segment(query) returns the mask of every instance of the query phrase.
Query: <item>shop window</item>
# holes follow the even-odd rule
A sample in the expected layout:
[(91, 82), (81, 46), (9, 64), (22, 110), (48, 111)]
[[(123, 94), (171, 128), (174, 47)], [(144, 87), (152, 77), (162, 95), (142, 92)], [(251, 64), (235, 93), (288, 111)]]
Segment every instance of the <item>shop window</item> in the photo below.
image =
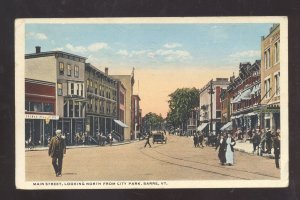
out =
[(43, 112), (43, 108), (42, 103), (36, 102), (31, 102), (30, 105), (30, 111), (37, 112)]
[(29, 101), (25, 101), (25, 111), (30, 111), (30, 102)]

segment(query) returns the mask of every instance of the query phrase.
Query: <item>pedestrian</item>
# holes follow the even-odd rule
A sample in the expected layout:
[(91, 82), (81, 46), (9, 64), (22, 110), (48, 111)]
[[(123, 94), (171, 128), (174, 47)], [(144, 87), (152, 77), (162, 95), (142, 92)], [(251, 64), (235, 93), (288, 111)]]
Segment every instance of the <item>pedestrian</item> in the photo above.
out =
[(265, 146), (266, 142), (266, 130), (264, 129), (262, 129), (261, 134), (260, 150), (260, 155), (262, 156), (264, 152), (265, 154), (265, 148), (266, 144)]
[(109, 137), (110, 146), (112, 146), (112, 144), (113, 138), (111, 133), (110, 132)]
[(204, 135), (202, 131), (199, 135), (199, 147), (201, 144), (201, 148), (205, 147), (204, 146), (203, 143), (204, 139)]
[(146, 144), (145, 142), (144, 149), (147, 145), (148, 144), (151, 149), (150, 140), (149, 142), (150, 138), (150, 134), (147, 134), (145, 140), (146, 138)]
[(253, 146), (253, 155), (254, 153), (256, 150), (256, 149), (259, 145), (261, 140), (260, 135), (256, 132), (254, 132), (254, 135), (252, 140)]
[(267, 154), (271, 154), (272, 144), (272, 135), (270, 130), (267, 130), (266, 135), (266, 150)]
[(232, 137), (230, 133), (229, 133), (226, 140), (226, 153), (225, 155), (226, 159), (226, 163), (230, 166), (234, 165), (233, 164), (234, 149), (233, 147), (236, 143), (234, 139)]
[(215, 150), (217, 150), (219, 148), (218, 156), (220, 161), (220, 164), (223, 165), (226, 163), (226, 155), (225, 157), (226, 149), (226, 138), (223, 138), (225, 137), (221, 134), (220, 133), (220, 138), (218, 140), (216, 144)]
[(194, 143), (194, 147), (196, 148), (198, 145), (199, 139), (197, 134), (195, 132), (194, 135), (193, 139)]
[(52, 164), (54, 168), (55, 172), (55, 173), (57, 177), (62, 176), (62, 170), (63, 156), (66, 152), (66, 148), (65, 141), (62, 137), (62, 135), (61, 130), (56, 130), (56, 136), (52, 137), (49, 146), (48, 155), (51, 156), (52, 160)]
[(280, 168), (279, 164), (280, 154), (280, 130), (278, 129), (273, 140), (274, 153), (275, 157), (275, 165), (278, 170)]

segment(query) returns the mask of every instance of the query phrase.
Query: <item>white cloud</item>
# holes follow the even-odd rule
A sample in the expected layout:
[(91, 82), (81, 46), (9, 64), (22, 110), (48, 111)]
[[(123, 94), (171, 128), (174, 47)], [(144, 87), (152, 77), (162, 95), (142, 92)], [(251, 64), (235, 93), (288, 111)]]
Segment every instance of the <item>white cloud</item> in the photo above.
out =
[(163, 45), (164, 48), (168, 48), (168, 49), (172, 48), (181, 47), (182, 45), (178, 43), (167, 43)]
[(120, 50), (116, 53), (119, 55), (124, 56), (128, 56), (129, 54), (127, 50)]
[(249, 50), (245, 51), (237, 52), (228, 56), (232, 59), (247, 59), (260, 58), (261, 54), (261, 51), (259, 50)]
[(63, 51), (65, 49), (62, 47), (58, 47), (51, 50), (55, 51)]
[(167, 61), (174, 61), (178, 60), (183, 61), (192, 58), (191, 53), (185, 50), (170, 50), (172, 49), (166, 50), (164, 49), (160, 49), (154, 52), (150, 52), (148, 55), (148, 57), (153, 58), (159, 56), (157, 57), (162, 57)]
[(67, 49), (73, 52), (80, 53), (86, 52), (88, 50), (83, 46), (73, 46), (73, 45), (68, 43), (66, 46)]
[(37, 40), (47, 40), (48, 39), (47, 36), (43, 33), (30, 32), (26, 34), (26, 36)]
[(108, 48), (108, 47), (107, 43), (97, 42), (99, 43), (95, 43), (88, 46), (87, 49), (92, 52), (98, 51), (99, 50)]

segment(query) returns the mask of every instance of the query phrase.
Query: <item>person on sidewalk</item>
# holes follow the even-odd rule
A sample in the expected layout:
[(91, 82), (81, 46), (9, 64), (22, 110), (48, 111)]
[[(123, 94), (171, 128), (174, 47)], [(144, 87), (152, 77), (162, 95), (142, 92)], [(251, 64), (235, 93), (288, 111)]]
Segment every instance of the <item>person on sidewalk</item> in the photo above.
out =
[(272, 144), (272, 137), (271, 130), (267, 130), (266, 135), (266, 150), (267, 154), (271, 154)]
[(145, 140), (146, 138), (146, 144), (145, 142), (144, 148), (146, 148), (147, 144), (148, 144), (151, 149), (150, 138), (150, 134), (151, 133), (147, 134)]
[(261, 133), (261, 137), (260, 148), (259, 146), (260, 150), (260, 156), (264, 156), (263, 155), (265, 152), (266, 135), (266, 130), (262, 129)]
[(199, 138), (197, 133), (194, 133), (193, 142), (194, 140), (194, 147), (196, 148), (199, 144)]
[(225, 153), (226, 161), (226, 165), (227, 163), (230, 167), (231, 166), (233, 165), (234, 149), (233, 147), (236, 143), (234, 139), (232, 137), (230, 133), (227, 135), (226, 144), (226, 155)]
[(223, 165), (226, 163), (226, 159), (225, 155), (226, 151), (226, 138), (224, 138), (223, 134), (220, 134), (220, 137), (217, 142), (215, 150), (216, 150), (216, 152), (219, 147), (218, 157), (220, 161), (220, 164)]
[(253, 146), (253, 155), (255, 153), (256, 149), (259, 145), (261, 140), (260, 135), (259, 136), (258, 132), (255, 132), (252, 140)]
[(274, 154), (275, 156), (275, 165), (278, 170), (280, 168), (279, 164), (280, 154), (280, 130), (278, 129), (274, 138), (273, 139)]
[(58, 177), (62, 175), (62, 170), (63, 156), (66, 152), (66, 148), (65, 141), (62, 137), (62, 135), (61, 130), (56, 130), (56, 136), (52, 137), (52, 138), (49, 145), (48, 155), (52, 157), (52, 164), (54, 168), (56, 176)]
[(111, 132), (109, 135), (109, 141), (111, 147), (112, 145), (113, 139), (112, 134)]

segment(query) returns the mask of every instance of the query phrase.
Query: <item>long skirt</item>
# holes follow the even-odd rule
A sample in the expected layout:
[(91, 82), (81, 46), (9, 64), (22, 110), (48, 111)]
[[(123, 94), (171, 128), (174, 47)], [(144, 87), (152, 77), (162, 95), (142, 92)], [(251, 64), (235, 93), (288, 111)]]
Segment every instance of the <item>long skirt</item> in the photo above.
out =
[(225, 153), (226, 159), (226, 163), (229, 164), (233, 164), (233, 153), (231, 149), (231, 146), (229, 145), (227, 145), (226, 154)]

